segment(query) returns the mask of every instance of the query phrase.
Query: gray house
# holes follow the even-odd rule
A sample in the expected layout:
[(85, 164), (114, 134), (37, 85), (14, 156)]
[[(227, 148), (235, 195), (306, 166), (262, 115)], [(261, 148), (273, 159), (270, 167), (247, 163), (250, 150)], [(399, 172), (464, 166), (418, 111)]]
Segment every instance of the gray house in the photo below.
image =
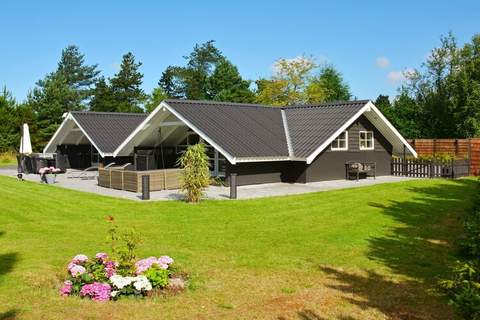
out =
[(188, 146), (201, 140), (206, 143), (211, 166), (212, 175), (229, 178), (230, 173), (237, 173), (239, 185), (278, 182), (298, 182), (302, 183), (326, 180), (341, 179), (345, 178), (345, 163), (351, 161), (376, 162), (376, 175), (391, 175), (391, 155), (411, 155), (416, 157), (416, 152), (370, 100), (278, 107), (250, 104), (181, 100), (164, 100), (150, 115), (138, 114), (75, 112), (67, 114), (62, 124), (45, 148), (44, 153), (60, 152), (68, 155), (72, 167), (84, 167), (92, 165), (131, 163), (137, 170), (169, 168), (174, 167), (178, 157)]

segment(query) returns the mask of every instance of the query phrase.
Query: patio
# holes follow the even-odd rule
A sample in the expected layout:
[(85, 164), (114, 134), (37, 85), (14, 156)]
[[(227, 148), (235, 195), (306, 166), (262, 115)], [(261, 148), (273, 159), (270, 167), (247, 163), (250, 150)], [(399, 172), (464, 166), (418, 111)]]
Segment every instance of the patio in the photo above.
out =
[[(366, 186), (385, 183), (391, 183), (415, 179), (415, 178), (392, 176), (381, 176), (374, 179), (364, 179), (357, 181), (338, 180), (317, 182), (303, 184), (299, 183), (279, 183), (239, 186), (237, 190), (237, 195), (238, 199), (247, 199), (298, 194)], [(122, 190), (106, 188), (99, 186), (96, 179), (66, 178), (71, 173), (69, 169), (69, 174), (61, 174), (57, 176), (56, 186), (79, 191), (94, 193), (101, 195), (141, 201), (141, 194)], [(164, 190), (160, 191), (155, 191), (150, 194), (151, 201), (168, 200), (180, 200), (183, 196), (176, 190)], [(210, 186), (206, 192), (207, 199), (229, 199), (230, 190), (228, 187), (214, 186)], [(15, 179), (17, 172), (16, 168), (8, 167), (6, 168), (0, 168), (0, 175), (9, 176)], [(40, 179), (39, 175), (24, 175), (25, 180), (39, 183)]]

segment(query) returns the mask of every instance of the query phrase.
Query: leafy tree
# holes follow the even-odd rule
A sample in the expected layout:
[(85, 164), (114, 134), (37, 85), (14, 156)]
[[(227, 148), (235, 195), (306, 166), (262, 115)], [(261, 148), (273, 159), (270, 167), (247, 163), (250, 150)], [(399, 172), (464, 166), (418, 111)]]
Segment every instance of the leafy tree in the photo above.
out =
[(391, 116), (397, 118), (397, 124), (400, 130), (409, 137), (451, 138), (474, 137), (480, 135), (480, 35), (475, 35), (470, 43), (466, 43), (463, 47), (459, 47), (454, 36), (450, 34), (441, 37), (441, 45), (433, 50), (421, 69), (406, 73), (407, 82), (400, 90), (399, 94), (395, 100)]
[[(319, 89), (312, 91), (309, 96), (309, 102), (324, 102), (351, 100), (351, 95), (349, 85), (345, 83), (342, 76), (340, 72), (330, 65), (325, 65), (321, 70), (318, 76), (313, 79), (308, 87), (318, 85)], [(320, 100), (315, 97), (315, 92), (321, 92), (325, 95)]]
[(158, 88), (154, 88), (152, 92), (148, 97), (147, 101), (145, 105), (145, 110), (148, 112), (152, 112), (163, 100), (168, 99), (167, 95), (161, 87), (156, 87)]
[(301, 56), (294, 59), (279, 59), (275, 64), (275, 73), (271, 79), (261, 79), (256, 82), (257, 86), (257, 92), (256, 101), (264, 104), (281, 106), (286, 105), (327, 102), (338, 100), (349, 100), (351, 96), (348, 85), (344, 83), (342, 76), (333, 66), (328, 65), (321, 68), (316, 76), (315, 73), (319, 67), (311, 57)]
[(110, 81), (110, 85), (117, 104), (116, 111), (123, 112), (142, 112), (143, 110), (141, 106), (146, 100), (146, 96), (143, 90), (141, 89), (143, 74), (138, 71), (139, 67), (143, 64), (140, 62), (135, 62), (135, 56), (130, 52), (129, 52), (123, 56), (120, 70)]
[(212, 40), (200, 45), (197, 44), (189, 55), (184, 57), (187, 62), (185, 66), (168, 66), (162, 74), (159, 85), (168, 97), (175, 98), (201, 100), (217, 100), (237, 102), (251, 102), (253, 99), (253, 93), (249, 90), (250, 82), (242, 79), (236, 67), (222, 55), (219, 49), (216, 48)]
[(200, 143), (195, 145), (189, 146), (185, 153), (179, 158), (178, 162), (179, 166), (183, 169), (181, 187), (181, 191), (185, 193), (186, 201), (189, 202), (198, 203), (204, 193), (204, 189), (209, 185), (210, 179), (210, 175), (208, 157), (206, 153), (205, 144)]

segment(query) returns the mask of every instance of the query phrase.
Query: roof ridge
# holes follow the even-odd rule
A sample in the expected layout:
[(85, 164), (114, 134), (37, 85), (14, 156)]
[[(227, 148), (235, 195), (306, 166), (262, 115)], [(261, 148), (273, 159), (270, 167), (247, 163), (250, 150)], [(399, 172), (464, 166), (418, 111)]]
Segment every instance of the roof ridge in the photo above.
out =
[(104, 112), (90, 111), (84, 110), (86, 111), (70, 111), (71, 114), (89, 114), (108, 115), (116, 115), (135, 116), (141, 116), (146, 117), (150, 114), (148, 113), (139, 113), (115, 112)]
[(343, 100), (330, 102), (320, 103), (304, 104), (288, 105), (281, 108), (284, 109), (305, 108), (317, 107), (336, 106), (345, 105), (362, 104), (362, 106), (366, 104), (372, 100), (366, 99), (364, 100)]
[(239, 106), (246, 107), (250, 107), (269, 108), (277, 108), (279, 109), (283, 107), (281, 106), (267, 105), (252, 103), (247, 103), (229, 102), (223, 101), (203, 100), (199, 100), (179, 99), (166, 99), (165, 102), (167, 103), (171, 102), (175, 103), (175, 102), (179, 103), (194, 104), (203, 103), (201, 104), (223, 105)]

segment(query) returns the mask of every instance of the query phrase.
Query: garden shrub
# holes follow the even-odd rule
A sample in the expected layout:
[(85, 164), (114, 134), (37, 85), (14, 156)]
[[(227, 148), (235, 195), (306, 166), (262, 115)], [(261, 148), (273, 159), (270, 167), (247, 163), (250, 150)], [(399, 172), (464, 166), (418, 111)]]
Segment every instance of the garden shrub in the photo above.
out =
[(458, 261), (452, 269), (453, 274), (451, 279), (441, 281), (440, 285), (450, 298), (451, 303), (455, 305), (462, 317), (469, 320), (480, 320), (480, 189), (477, 185), (477, 196), (473, 208), (467, 216), (464, 224), (465, 230), (464, 238), (461, 243), (462, 253), (465, 258), (463, 262)]
[(174, 260), (168, 256), (151, 257), (137, 261), (135, 250), (140, 242), (140, 237), (133, 231), (119, 233), (112, 217), (108, 218), (112, 225), (108, 231), (112, 252), (112, 258), (102, 252), (98, 253), (92, 259), (82, 254), (76, 255), (69, 263), (67, 267), (67, 278), (59, 292), (64, 296), (74, 295), (97, 301), (116, 300), (123, 296), (132, 296), (141, 297), (149, 295), (153, 290), (166, 288), (169, 284), (171, 277), (175, 276), (174, 280), (178, 281), (179, 277), (172, 272), (171, 266)]
[(185, 193), (186, 201), (196, 203), (200, 201), (204, 193), (204, 189), (210, 184), (210, 173), (208, 157), (203, 143), (199, 143), (188, 147), (184, 154), (178, 159), (178, 165), (183, 169), (182, 180), (180, 190)]

